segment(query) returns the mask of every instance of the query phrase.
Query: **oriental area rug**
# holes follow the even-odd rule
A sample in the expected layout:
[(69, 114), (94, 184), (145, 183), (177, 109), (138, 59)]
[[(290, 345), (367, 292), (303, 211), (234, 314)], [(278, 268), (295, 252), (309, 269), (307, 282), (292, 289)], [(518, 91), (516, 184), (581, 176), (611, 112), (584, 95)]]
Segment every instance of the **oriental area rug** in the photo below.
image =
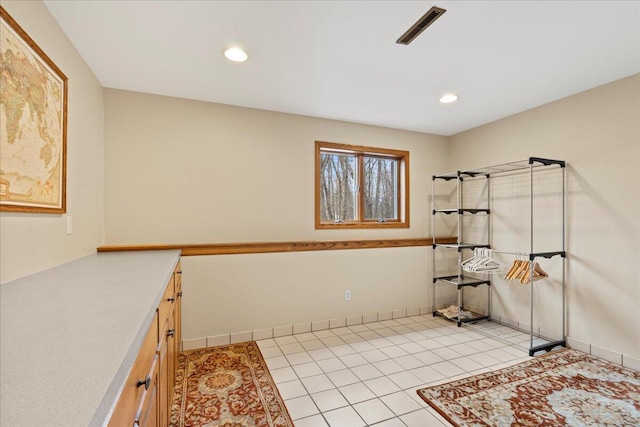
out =
[(503, 369), (436, 386), (418, 390), (418, 394), (454, 426), (614, 426), (640, 426), (640, 373), (574, 350), (567, 350), (549, 354)]
[(256, 343), (247, 342), (227, 346), (182, 352), (179, 356), (175, 391), (171, 417), (171, 427), (212, 427), (216, 426), (239, 427), (244, 426), (267, 427), (294, 427), (285, 406)]

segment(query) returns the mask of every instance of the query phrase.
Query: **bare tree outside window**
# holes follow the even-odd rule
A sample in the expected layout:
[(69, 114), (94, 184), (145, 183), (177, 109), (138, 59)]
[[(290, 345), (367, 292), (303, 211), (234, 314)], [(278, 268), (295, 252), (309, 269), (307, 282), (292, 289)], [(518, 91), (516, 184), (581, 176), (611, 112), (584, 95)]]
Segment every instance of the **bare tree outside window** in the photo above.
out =
[(409, 153), (405, 151), (375, 148), (323, 142), (316, 142), (316, 228), (339, 228), (408, 227), (408, 184)]
[(322, 153), (321, 158), (320, 174), (321, 178), (321, 217), (322, 221), (333, 221), (337, 223), (347, 221), (352, 221), (356, 219), (356, 203), (355, 199), (357, 190), (356, 185), (357, 180), (356, 173), (356, 157), (352, 155), (340, 154)]
[(384, 221), (390, 219), (397, 219), (397, 160), (364, 156), (364, 213), (365, 219), (374, 219)]

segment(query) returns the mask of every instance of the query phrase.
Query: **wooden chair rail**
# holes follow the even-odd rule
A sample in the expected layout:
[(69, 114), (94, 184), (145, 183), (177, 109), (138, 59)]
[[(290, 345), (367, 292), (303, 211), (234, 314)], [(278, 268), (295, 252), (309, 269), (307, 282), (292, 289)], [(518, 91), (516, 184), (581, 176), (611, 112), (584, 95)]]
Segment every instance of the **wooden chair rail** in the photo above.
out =
[[(266, 253), (311, 251), (357, 249), (395, 248), (400, 247), (430, 246), (433, 242), (430, 236), (425, 238), (403, 239), (348, 240), (336, 241), (307, 241), (285, 242), (260, 242), (238, 243), (206, 244), (157, 244), (135, 245), (111, 245), (98, 247), (97, 252), (143, 251), (156, 250), (167, 250), (178, 249), (182, 250), (182, 256), (191, 256), (214, 255)], [(444, 237), (436, 239), (437, 243), (456, 243), (456, 237)]]

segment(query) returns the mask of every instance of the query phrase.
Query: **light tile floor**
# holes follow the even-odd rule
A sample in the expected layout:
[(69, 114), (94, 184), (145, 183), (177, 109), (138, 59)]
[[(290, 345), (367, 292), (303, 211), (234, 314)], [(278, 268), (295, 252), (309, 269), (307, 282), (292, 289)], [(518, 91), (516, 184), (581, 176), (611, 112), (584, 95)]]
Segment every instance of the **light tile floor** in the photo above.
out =
[(296, 427), (350, 427), (373, 426), (385, 427), (404, 426), (414, 427), (450, 425), (416, 394), (417, 389), (505, 367), (528, 360), (529, 335), (493, 322), (478, 323), (473, 329), (465, 327), (459, 328), (453, 323), (428, 315), (384, 321), (263, 340), (257, 342)]

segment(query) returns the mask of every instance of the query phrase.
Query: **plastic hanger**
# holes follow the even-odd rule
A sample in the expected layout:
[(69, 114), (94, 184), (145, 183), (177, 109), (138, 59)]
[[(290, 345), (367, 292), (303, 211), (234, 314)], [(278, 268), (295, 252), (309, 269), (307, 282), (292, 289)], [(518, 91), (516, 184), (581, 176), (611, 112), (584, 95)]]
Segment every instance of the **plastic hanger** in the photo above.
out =
[(473, 271), (488, 271), (500, 269), (502, 267), (500, 263), (493, 259), (492, 254), (492, 250), (487, 248), (482, 248), (484, 249), (480, 252), (485, 256), (473, 265)]
[(472, 257), (465, 260), (461, 263), (461, 267), (465, 270), (468, 271), (465, 267), (472, 263), (476, 261), (478, 257), (478, 249), (480, 248), (474, 248), (474, 253)]
[(474, 256), (461, 263), (462, 269), (469, 272), (477, 272), (498, 270), (504, 267), (492, 257), (492, 250), (488, 248), (474, 248)]

